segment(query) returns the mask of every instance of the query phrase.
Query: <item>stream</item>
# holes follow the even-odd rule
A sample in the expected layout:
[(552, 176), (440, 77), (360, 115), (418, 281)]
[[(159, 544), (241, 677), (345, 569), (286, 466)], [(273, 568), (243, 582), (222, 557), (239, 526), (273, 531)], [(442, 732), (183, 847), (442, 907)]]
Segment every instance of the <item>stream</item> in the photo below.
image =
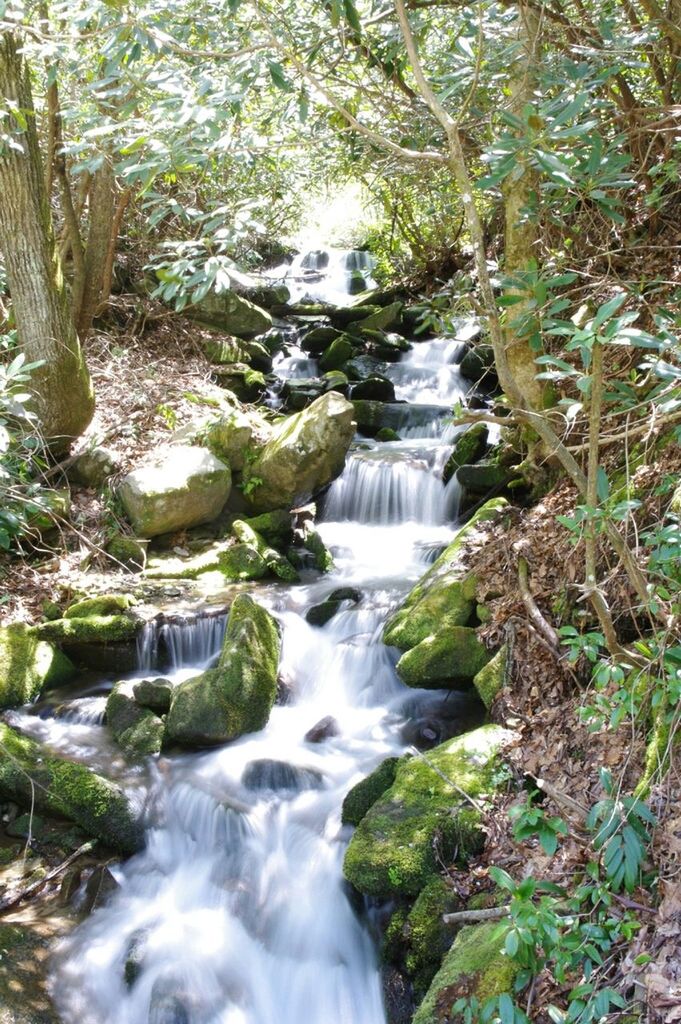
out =
[[(419, 341), (386, 371), (405, 406), (402, 440), (382, 443), (358, 438), (342, 472), (319, 505), (318, 530), (335, 557), (336, 569), (325, 577), (309, 569), (300, 585), (259, 584), (252, 593), (280, 622), (284, 636), (280, 673), (290, 693), (287, 702), (274, 707), (266, 729), (211, 752), (165, 756), (137, 766), (127, 764), (101, 724), (108, 686), (98, 685), (41, 713), (15, 712), (14, 723), (65, 755), (88, 763), (121, 783), (144, 812), (148, 827), (145, 851), (111, 869), (119, 886), (108, 901), (74, 930), (57, 951), (51, 982), (54, 1001), (65, 1024), (385, 1024), (381, 977), (368, 913), (351, 896), (342, 878), (342, 858), (352, 831), (339, 820), (344, 794), (387, 756), (403, 753), (412, 744), (431, 745), (466, 728), (478, 709), (466, 694), (408, 689), (395, 674), (396, 651), (381, 644), (383, 622), (452, 537), (459, 504), (458, 484), (442, 485), (441, 474), (455, 431), (446, 421), (452, 406), (467, 391), (456, 366), (464, 347), (456, 338)], [(208, 667), (220, 651), (225, 617), (200, 616), (171, 624), (147, 626), (139, 644), (139, 677), (161, 674), (177, 682)], [(310, 626), (305, 612), (341, 586), (361, 591), (360, 603), (347, 602), (323, 628)], [(281, 377), (307, 377), (317, 370), (309, 356), (294, 349), (274, 367)], [(308, 731), (330, 715), (336, 722), (321, 743), (306, 739)], [(171, 668), (157, 664), (159, 645), (169, 654)]]

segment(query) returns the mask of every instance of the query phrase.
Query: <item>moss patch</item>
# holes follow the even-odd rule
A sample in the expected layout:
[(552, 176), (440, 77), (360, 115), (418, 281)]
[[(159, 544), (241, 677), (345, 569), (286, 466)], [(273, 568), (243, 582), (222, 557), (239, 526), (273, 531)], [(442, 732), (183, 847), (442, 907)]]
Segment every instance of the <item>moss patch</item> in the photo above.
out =
[(343, 802), (342, 809), (342, 822), (347, 824), (358, 825), (370, 808), (393, 784), (400, 758), (391, 757), (386, 759), (370, 774), (350, 789)]
[(253, 545), (224, 541), (213, 544), (205, 551), (191, 558), (159, 557), (149, 561), (145, 576), (151, 579), (197, 579), (208, 573), (219, 572), (228, 581), (244, 581), (263, 578), (267, 573), (267, 564)]
[(20, 623), (0, 627), (0, 709), (19, 706), (36, 698), (44, 687), (56, 686), (68, 680), (76, 672), (73, 664), (61, 651), (36, 636), (35, 631)]
[(442, 916), (456, 909), (458, 905), (457, 898), (444, 878), (437, 876), (428, 882), (417, 898), (407, 917), (405, 932), (409, 947), (405, 960), (405, 965), (419, 997), (424, 996), (442, 961), (444, 955), (451, 945), (454, 934), (454, 927), (443, 923)]
[(81, 618), (65, 618), (40, 624), (32, 628), (35, 635), (42, 639), (54, 641), (67, 644), (71, 643), (104, 644), (117, 641), (134, 639), (141, 626), (140, 622), (124, 614), (110, 615), (93, 615)]
[(505, 684), (507, 667), (508, 649), (505, 643), (491, 659), (475, 676), (473, 682), (478, 693), (486, 708), (490, 708), (494, 700)]
[(65, 619), (81, 618), (117, 615), (126, 611), (135, 603), (131, 595), (111, 594), (89, 598), (70, 605), (63, 615)]
[(420, 642), (417, 646), (403, 654), (396, 666), (398, 674), (407, 685), (415, 687), (453, 686), (469, 684), (490, 659), (491, 655), (479, 639), (475, 629), (462, 626), (453, 626), (440, 629)]

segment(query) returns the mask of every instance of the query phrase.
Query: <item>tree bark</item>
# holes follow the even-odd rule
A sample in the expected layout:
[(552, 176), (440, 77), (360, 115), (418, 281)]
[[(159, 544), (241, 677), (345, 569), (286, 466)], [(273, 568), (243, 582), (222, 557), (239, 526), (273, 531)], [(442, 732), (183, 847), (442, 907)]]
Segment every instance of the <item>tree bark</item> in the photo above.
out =
[(81, 343), (87, 337), (102, 297), (105, 271), (112, 234), (114, 211), (114, 170), (109, 154), (105, 154), (103, 163), (94, 175), (89, 198), (89, 219), (88, 234), (84, 262), (84, 276), (82, 296), (77, 312), (76, 324)]
[(33, 372), (31, 381), (35, 408), (44, 438), (55, 452), (64, 451), (90, 422), (94, 409), (94, 399), (89, 376), (72, 322), (67, 293), (56, 248), (41, 162), (28, 68), (14, 32), (0, 33), (0, 101), (12, 111), (21, 112), (19, 120), (8, 113), (0, 122), (0, 247), (4, 255), (20, 345), (28, 361), (42, 361), (42, 365)]

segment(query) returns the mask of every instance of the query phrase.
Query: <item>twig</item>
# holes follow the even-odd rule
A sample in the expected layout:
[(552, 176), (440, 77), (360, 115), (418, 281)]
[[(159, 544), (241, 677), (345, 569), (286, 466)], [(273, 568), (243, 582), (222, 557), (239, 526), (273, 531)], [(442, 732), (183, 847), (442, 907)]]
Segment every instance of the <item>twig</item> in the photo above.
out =
[(534, 778), (538, 789), (545, 793), (556, 802), (580, 817), (584, 823), (588, 815), (588, 811), (586, 807), (558, 789), (545, 779)]
[(432, 763), (426, 755), (415, 747), (410, 748), (411, 753), (419, 758), (431, 768), (446, 784), (450, 786), (470, 804), (479, 814), (485, 814), (483, 806), (479, 803), (454, 782), (445, 775), (437, 766)]
[(445, 924), (451, 924), (467, 922), (476, 922), (502, 919), (510, 914), (510, 905), (504, 905), (504, 906), (481, 909), (477, 909), (454, 912), (443, 915), (442, 920)]
[(522, 556), (518, 557), (518, 577), (520, 593), (524, 604), (533, 623), (553, 649), (558, 650), (560, 646), (558, 634), (544, 616), (535, 602), (529, 587), (528, 578), (528, 561)]
[(60, 864), (54, 868), (44, 876), (14, 895), (0, 902), (0, 915), (9, 910), (41, 889), (50, 881), (71, 865), (77, 858), (92, 851), (98, 843), (95, 839), (83, 844)]

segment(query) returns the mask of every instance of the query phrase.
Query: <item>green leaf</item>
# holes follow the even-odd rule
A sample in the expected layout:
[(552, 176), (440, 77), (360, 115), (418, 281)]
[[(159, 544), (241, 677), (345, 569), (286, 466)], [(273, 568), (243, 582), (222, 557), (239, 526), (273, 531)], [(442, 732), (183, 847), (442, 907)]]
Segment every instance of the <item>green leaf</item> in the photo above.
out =
[(515, 1006), (513, 1000), (506, 992), (498, 997), (498, 1011), (501, 1022), (501, 1024), (514, 1024), (515, 1018)]
[(627, 293), (622, 293), (615, 296), (610, 300), (604, 304), (600, 306), (593, 321), (593, 330), (596, 331), (619, 310), (628, 297)]
[(599, 467), (597, 473), (597, 493), (598, 497), (602, 502), (606, 501), (609, 495), (609, 482), (607, 474), (603, 467)]

